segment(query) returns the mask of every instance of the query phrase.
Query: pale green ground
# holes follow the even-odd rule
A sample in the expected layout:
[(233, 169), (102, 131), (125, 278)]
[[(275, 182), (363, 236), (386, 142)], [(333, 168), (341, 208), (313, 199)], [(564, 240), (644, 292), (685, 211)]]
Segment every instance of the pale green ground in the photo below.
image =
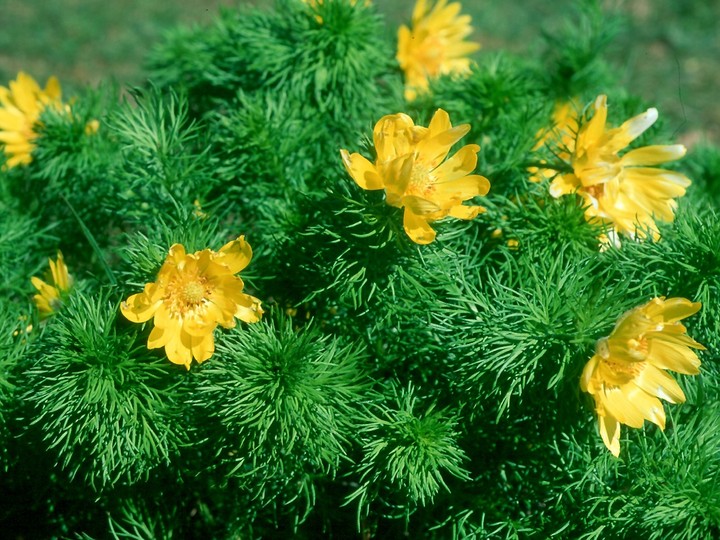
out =
[[(144, 76), (142, 63), (148, 49), (160, 39), (164, 30), (178, 24), (205, 23), (213, 18), (220, 7), (238, 5), (236, 0), (0, 0), (0, 84), (4, 84), (22, 69), (43, 80), (50, 74), (57, 74), (65, 86), (72, 88), (110, 78), (124, 84), (141, 84)], [(606, 7), (619, 9), (628, 18), (625, 29), (614, 45), (611, 54), (623, 72), (623, 81), (630, 90), (656, 105), (681, 140), (690, 144), (705, 137), (720, 144), (720, 110), (716, 98), (720, 91), (720, 0), (605, 0)], [(490, 54), (499, 48), (522, 54), (535, 49), (542, 31), (553, 32), (562, 22), (573, 2), (569, 0), (518, 0), (503, 2), (499, 0), (465, 0), (463, 10), (474, 17), (475, 39), (483, 43), (481, 54)], [(388, 19), (388, 27), (393, 28), (409, 18), (414, 0), (376, 0), (376, 4)], [(271, 4), (258, 0), (256, 4)]]

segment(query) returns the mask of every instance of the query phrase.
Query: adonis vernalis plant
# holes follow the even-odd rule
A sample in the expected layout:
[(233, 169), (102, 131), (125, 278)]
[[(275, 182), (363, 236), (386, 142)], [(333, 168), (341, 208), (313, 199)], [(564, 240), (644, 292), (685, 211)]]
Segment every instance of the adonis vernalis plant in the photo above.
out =
[(620, 451), (620, 423), (635, 428), (641, 428), (646, 419), (665, 429), (666, 416), (659, 397), (671, 403), (685, 402), (685, 395), (679, 385), (665, 370), (671, 370), (678, 373), (694, 375), (699, 373), (700, 360), (692, 349), (705, 349), (702, 345), (686, 335), (686, 328), (679, 322), (700, 310), (702, 304), (682, 298), (669, 298), (659, 297), (626, 313), (621, 317), (610, 335), (598, 341), (595, 354), (585, 366), (581, 380), (581, 389), (594, 397), (600, 435), (607, 448), (617, 457)]
[[(716, 352), (720, 343), (720, 217), (717, 212), (720, 151), (713, 146), (691, 148), (687, 159), (682, 144), (664, 145), (675, 121), (651, 129), (658, 111), (642, 106), (599, 53), (611, 40), (612, 20), (596, 0), (582, 0), (578, 16), (543, 28), (548, 47), (530, 47), (521, 54), (497, 50), (472, 60), (471, 20), (513, 29), (514, 48), (526, 47), (525, 16), (501, 23), (491, 3), (419, 0), (407, 28), (388, 25), (405, 3), (362, 0), (278, 0), (276, 4), (225, 10), (213, 26), (172, 29), (146, 62), (148, 81), (133, 91), (102, 83), (63, 104), (55, 78), (43, 90), (23, 72), (0, 93), (0, 373), (0, 484), (4, 495), (0, 529), (7, 538), (318, 538), (613, 538), (720, 538), (720, 388)], [(39, 275), (37, 253), (56, 253), (45, 278)], [(614, 124), (612, 110), (635, 111)]]
[(374, 164), (358, 153), (349, 154), (345, 149), (340, 152), (346, 170), (361, 188), (369, 190), (385, 190), (386, 200), (389, 205), (404, 209), (403, 223), (405, 231), (412, 240), (419, 244), (430, 244), (435, 238), (436, 232), (430, 227), (430, 223), (448, 216), (460, 219), (471, 220), (485, 210), (482, 206), (461, 204), (475, 197), (486, 195), (490, 188), (490, 183), (486, 177), (472, 174), (477, 164), (477, 153), (481, 148), (474, 144), (464, 146), (445, 162), (452, 146), (468, 133), (470, 126), (466, 124), (453, 127), (446, 112), (440, 108), (434, 115), (428, 127), (416, 126), (411, 118), (403, 113), (385, 116), (376, 123), (373, 134), (377, 158)]
[(181, 244), (173, 244), (155, 282), (146, 284), (143, 292), (130, 296), (121, 306), (122, 314), (131, 322), (142, 323), (154, 318), (154, 327), (148, 339), (148, 349), (164, 347), (169, 361), (185, 366), (189, 370), (193, 358), (200, 363), (210, 358), (215, 350), (213, 332), (219, 324), (226, 328), (234, 328), (237, 318), (248, 323), (259, 322), (263, 312), (258, 299), (243, 292), (244, 284), (241, 278), (235, 275), (248, 265), (252, 257), (252, 250), (242, 236), (228, 243), (217, 252), (207, 249), (188, 255)]

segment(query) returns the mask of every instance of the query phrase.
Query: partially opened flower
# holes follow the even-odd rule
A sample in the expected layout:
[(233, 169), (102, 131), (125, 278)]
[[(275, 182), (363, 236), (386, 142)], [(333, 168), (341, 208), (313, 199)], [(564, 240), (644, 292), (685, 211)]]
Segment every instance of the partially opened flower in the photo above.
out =
[(184, 365), (189, 369), (193, 358), (199, 362), (207, 360), (214, 352), (214, 331), (219, 324), (226, 328), (235, 327), (236, 318), (248, 323), (259, 322), (263, 312), (258, 299), (243, 292), (244, 284), (241, 278), (235, 275), (248, 265), (252, 257), (251, 247), (244, 241), (244, 235), (224, 246), (217, 252), (207, 249), (189, 255), (180, 243), (172, 246), (155, 282), (146, 284), (143, 292), (131, 296), (121, 304), (121, 313), (132, 322), (141, 323), (154, 318), (154, 327), (148, 339), (148, 349), (163, 347), (171, 362)]
[(685, 402), (685, 396), (679, 385), (666, 370), (684, 374), (699, 374), (700, 359), (692, 349), (705, 349), (702, 345), (686, 335), (686, 328), (679, 321), (696, 313), (701, 307), (700, 302), (691, 302), (684, 298), (669, 298), (660, 297), (625, 313), (620, 319), (609, 336), (598, 341), (595, 354), (586, 365), (583, 371), (580, 384), (582, 390), (591, 394), (594, 399), (601, 437), (608, 449), (617, 457), (620, 450), (620, 424), (639, 429), (646, 419), (664, 429), (666, 417), (660, 398), (672, 403)]
[(459, 1), (448, 4), (448, 0), (439, 0), (431, 6), (427, 0), (417, 0), (412, 14), (412, 28), (402, 25), (398, 33), (398, 48), (397, 59), (401, 68), (404, 72), (406, 82), (405, 97), (409, 100), (415, 99), (418, 93), (426, 91), (429, 85), (429, 80), (441, 75), (467, 73), (471, 67), (468, 55), (480, 48), (479, 44), (463, 40), (472, 33), (471, 17), (467, 15), (459, 15), (461, 8)]
[(41, 320), (49, 316), (58, 311), (63, 299), (69, 291), (72, 285), (72, 278), (69, 273), (61, 252), (58, 251), (56, 261), (48, 259), (50, 270), (51, 283), (48, 283), (39, 278), (35, 277), (31, 278), (32, 285), (37, 289), (38, 293), (33, 298), (34, 303), (38, 309)]
[(36, 127), (41, 113), (46, 107), (52, 106), (58, 108), (62, 107), (61, 96), (61, 90), (58, 80), (54, 77), (49, 78), (44, 89), (41, 89), (35, 80), (27, 74), (20, 72), (16, 80), (9, 83), (9, 88), (0, 86), (0, 144), (4, 145), (4, 149), (7, 159), (6, 167), (13, 167), (23, 164), (27, 164), (32, 161), (31, 154), (35, 146), (34, 141), (37, 137)]
[(570, 155), (568, 163), (573, 171), (557, 175), (550, 185), (550, 193), (555, 197), (576, 193), (582, 197), (586, 206), (585, 216), (588, 221), (600, 224), (606, 228), (608, 241), (616, 241), (619, 234), (641, 239), (649, 235), (656, 240), (660, 237), (656, 220), (672, 222), (677, 205), (676, 198), (682, 196), (691, 182), (685, 175), (674, 171), (652, 167), (681, 158), (687, 152), (683, 145), (656, 145), (637, 148), (626, 152), (622, 156), (617, 155), (657, 120), (658, 112), (653, 108), (628, 120), (618, 128), (608, 129), (606, 125), (607, 113), (606, 96), (602, 95), (595, 100), (593, 117), (582, 125), (573, 144), (569, 145)]
[(474, 219), (485, 208), (476, 205), (468, 206), (461, 204), (475, 197), (487, 194), (491, 185), (485, 177), (471, 174), (477, 165), (477, 153), (481, 148), (474, 144), (466, 145), (446, 160), (452, 146), (471, 130), (468, 124), (452, 127), (448, 114), (439, 108), (434, 115), (428, 127), (416, 126), (410, 117), (402, 113), (384, 116), (376, 123), (373, 134), (377, 158), (374, 164), (358, 153), (349, 154), (346, 150), (341, 150), (342, 160), (347, 171), (361, 188), (369, 190), (385, 190), (387, 204), (404, 209), (404, 228), (409, 237), (418, 244), (427, 244), (433, 241), (436, 235), (429, 223), (449, 216), (466, 220)]

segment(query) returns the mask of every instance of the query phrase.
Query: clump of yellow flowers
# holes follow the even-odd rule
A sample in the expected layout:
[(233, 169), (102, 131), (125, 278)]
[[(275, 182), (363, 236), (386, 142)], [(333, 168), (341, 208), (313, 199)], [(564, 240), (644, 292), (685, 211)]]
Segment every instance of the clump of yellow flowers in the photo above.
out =
[(61, 88), (58, 81), (54, 76), (49, 78), (43, 90), (35, 80), (24, 72), (20, 72), (16, 80), (9, 83), (9, 87), (0, 87), (0, 142), (4, 147), (7, 160), (6, 167), (13, 167), (30, 163), (32, 159), (31, 154), (36, 145), (32, 142), (38, 137), (35, 129), (41, 113), (46, 107), (55, 107), (59, 109), (63, 106), (61, 100)]
[(472, 33), (471, 17), (467, 15), (459, 15), (462, 6), (457, 1), (448, 4), (447, 0), (439, 0), (432, 5), (425, 0), (417, 0), (412, 15), (412, 28), (402, 25), (398, 32), (398, 46), (397, 59), (401, 68), (405, 74), (405, 97), (409, 100), (415, 99), (419, 93), (426, 91), (429, 85), (429, 80), (441, 75), (467, 73), (470, 69), (470, 61), (468, 55), (480, 48), (479, 44), (464, 40)]
[(347, 171), (360, 187), (367, 190), (385, 190), (387, 204), (404, 209), (404, 230), (413, 241), (419, 244), (430, 244), (435, 238), (436, 232), (430, 227), (430, 223), (448, 216), (466, 220), (474, 219), (485, 208), (475, 205), (469, 206), (461, 204), (477, 196), (487, 195), (490, 187), (489, 181), (483, 176), (471, 174), (476, 169), (479, 146), (474, 144), (465, 145), (446, 161), (451, 147), (469, 132), (470, 126), (466, 124), (453, 127), (447, 113), (439, 108), (434, 115), (428, 127), (416, 126), (411, 118), (403, 113), (384, 116), (376, 124), (373, 133), (374, 142), (377, 158), (374, 164), (358, 153), (349, 154), (346, 149), (341, 150), (341, 157)]
[(604, 226), (605, 234), (600, 238), (603, 244), (618, 245), (620, 234), (635, 239), (644, 239), (649, 235), (654, 241), (660, 237), (656, 221), (672, 222), (677, 205), (676, 198), (683, 196), (691, 182), (685, 175), (671, 170), (652, 167), (684, 157), (687, 149), (682, 145), (655, 145), (636, 148), (619, 155), (629, 144), (649, 128), (659, 117), (655, 107), (628, 120), (617, 128), (607, 128), (607, 97), (601, 94), (594, 102), (592, 119), (583, 121), (578, 131), (576, 122), (566, 114), (563, 128), (556, 131), (556, 143), (562, 145), (556, 155), (567, 163), (570, 171), (557, 173), (550, 185), (550, 194), (555, 197), (576, 193), (584, 199), (586, 221)]
[(164, 347), (167, 356), (172, 363), (183, 365), (189, 370), (193, 358), (200, 363), (209, 359), (215, 351), (214, 331), (219, 324), (226, 328), (235, 327), (236, 318), (248, 323), (258, 322), (263, 314), (260, 300), (243, 292), (244, 284), (241, 278), (235, 275), (248, 265), (252, 257), (252, 250), (243, 235), (223, 246), (218, 252), (207, 249), (188, 254), (182, 244), (174, 244), (159, 272), (156, 281), (146, 284), (142, 293), (134, 294), (121, 304), (121, 312), (131, 322), (142, 323), (154, 318), (154, 327), (149, 336), (147, 346), (151, 349)]
[(69, 273), (61, 252), (58, 251), (56, 261), (48, 259), (51, 275), (51, 283), (48, 283), (37, 277), (31, 277), (31, 283), (39, 293), (32, 298), (39, 312), (40, 318), (44, 319), (56, 312), (59, 308), (62, 302), (63, 297), (67, 294), (72, 286), (73, 280)]
[(686, 328), (679, 321), (696, 313), (701, 307), (700, 302), (692, 302), (684, 298), (668, 298), (660, 297), (625, 313), (619, 320), (610, 335), (598, 341), (595, 354), (585, 366), (581, 379), (581, 389), (593, 395), (598, 420), (600, 435), (607, 448), (617, 457), (620, 451), (620, 424), (640, 429), (646, 419), (664, 429), (666, 417), (660, 398), (672, 403), (685, 402), (685, 395), (676, 381), (665, 370), (694, 375), (699, 373), (700, 360), (692, 349), (705, 349), (702, 345), (686, 335)]

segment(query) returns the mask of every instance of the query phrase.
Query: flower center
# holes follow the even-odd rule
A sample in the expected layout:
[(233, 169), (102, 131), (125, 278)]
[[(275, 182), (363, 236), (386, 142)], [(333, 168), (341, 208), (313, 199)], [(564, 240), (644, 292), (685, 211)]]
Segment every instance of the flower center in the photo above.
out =
[(431, 183), (430, 178), (431, 169), (423, 163), (415, 162), (411, 171), (410, 178), (406, 192), (407, 195), (414, 195), (427, 198), (435, 191), (435, 186)]
[(632, 339), (628, 340), (628, 352), (631, 357), (636, 360), (643, 360), (646, 358), (649, 348), (648, 340), (643, 337), (638, 338), (640, 339)]
[(201, 303), (205, 296), (205, 286), (199, 281), (188, 281), (182, 289), (181, 295), (183, 300), (188, 304), (195, 305)]

